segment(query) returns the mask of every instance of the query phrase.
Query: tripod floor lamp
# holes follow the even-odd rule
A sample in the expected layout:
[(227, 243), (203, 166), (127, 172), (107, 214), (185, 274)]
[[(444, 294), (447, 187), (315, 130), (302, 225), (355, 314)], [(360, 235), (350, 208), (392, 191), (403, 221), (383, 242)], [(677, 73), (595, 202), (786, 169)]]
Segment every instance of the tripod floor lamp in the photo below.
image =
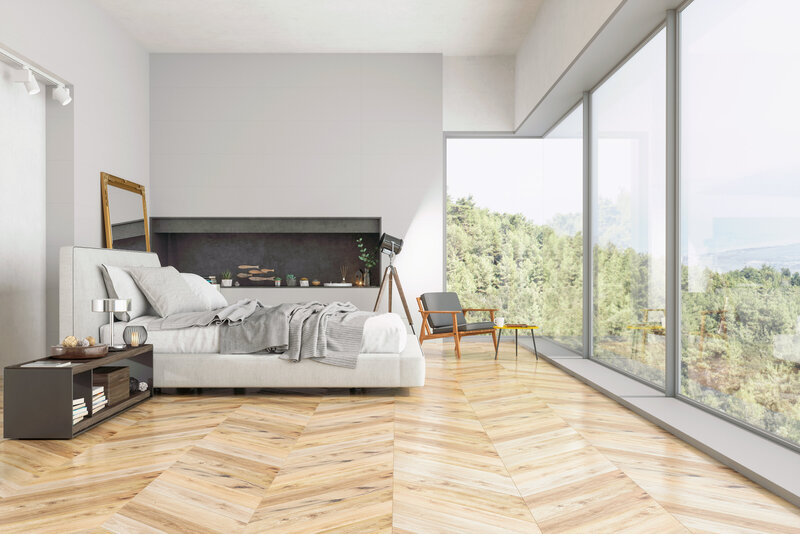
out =
[(409, 324), (413, 333), (415, 334), (412, 318), (396, 268), (393, 264), (394, 258), (402, 250), (403, 244), (403, 240), (385, 233), (381, 237), (378, 248), (383, 253), (389, 255), (389, 264), (384, 271), (375, 305), (373, 311), (377, 311), (385, 290), (388, 284), (388, 311), (392, 313), (393, 288), (393, 284), (396, 284), (398, 293), (401, 301)]

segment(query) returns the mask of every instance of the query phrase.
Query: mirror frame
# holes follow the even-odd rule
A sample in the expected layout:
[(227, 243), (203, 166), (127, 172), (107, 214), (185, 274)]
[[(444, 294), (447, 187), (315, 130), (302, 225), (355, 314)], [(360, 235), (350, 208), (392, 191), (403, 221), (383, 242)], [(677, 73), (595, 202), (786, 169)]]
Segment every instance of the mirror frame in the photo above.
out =
[(101, 171), (101, 192), (106, 248), (113, 249), (113, 241), (110, 217), (108, 186), (115, 187), (137, 194), (141, 195), (142, 201), (144, 229), (146, 249), (147, 253), (151, 251), (150, 241), (149, 226), (147, 211), (145, 190), (144, 186), (115, 176)]

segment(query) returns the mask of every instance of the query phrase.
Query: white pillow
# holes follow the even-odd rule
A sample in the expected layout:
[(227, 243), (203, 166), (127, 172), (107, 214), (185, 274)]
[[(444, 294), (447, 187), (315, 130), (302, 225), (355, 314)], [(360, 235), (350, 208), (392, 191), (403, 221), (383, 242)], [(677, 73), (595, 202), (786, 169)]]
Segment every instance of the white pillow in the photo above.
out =
[(174, 267), (132, 267), (127, 270), (158, 315), (164, 317), (174, 314), (188, 312), (207, 311), (205, 302), (194, 293), (187, 282)]
[(213, 286), (200, 276), (192, 273), (180, 273), (189, 286), (193, 293), (204, 302), (206, 310), (213, 310), (226, 307), (228, 304), (225, 298), (218, 289)]
[(141, 316), (154, 314), (149, 302), (125, 268), (101, 264), (101, 270), (109, 298), (120, 299), (130, 299), (131, 303), (131, 308), (129, 312), (116, 312), (115, 316), (117, 320), (126, 322)]

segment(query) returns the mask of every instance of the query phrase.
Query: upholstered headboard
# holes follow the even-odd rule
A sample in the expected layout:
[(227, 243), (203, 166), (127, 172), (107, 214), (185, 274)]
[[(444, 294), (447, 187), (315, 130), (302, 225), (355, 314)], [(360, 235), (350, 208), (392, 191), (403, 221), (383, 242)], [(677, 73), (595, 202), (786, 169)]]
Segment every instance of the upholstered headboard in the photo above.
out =
[(158, 254), (145, 252), (68, 246), (61, 248), (60, 255), (59, 290), (59, 333), (61, 340), (68, 335), (74, 335), (80, 338), (91, 335), (99, 338), (99, 327), (108, 321), (108, 315), (91, 311), (91, 299), (106, 298), (107, 294), (101, 271), (101, 263), (121, 267), (148, 266), (160, 266)]

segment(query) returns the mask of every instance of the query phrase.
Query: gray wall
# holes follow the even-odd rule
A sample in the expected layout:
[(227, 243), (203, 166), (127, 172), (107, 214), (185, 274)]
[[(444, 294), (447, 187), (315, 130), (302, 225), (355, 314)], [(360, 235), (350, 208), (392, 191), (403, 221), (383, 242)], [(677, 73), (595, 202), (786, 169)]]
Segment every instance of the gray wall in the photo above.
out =
[(156, 216), (275, 216), (382, 217), (384, 231), (406, 238), (406, 247), (398, 258), (398, 268), (413, 310), (415, 295), (441, 289), (443, 282), (443, 204), (442, 57), (437, 54), (386, 54), (202, 55), (156, 54), (151, 56), (151, 215)]
[(45, 211), (45, 146), (45, 91), (30, 96), (21, 84), (10, 82), (11, 67), (0, 62), (0, 180), (0, 191), (4, 192), (0, 211), (0, 339), (2, 343), (0, 350), (0, 367), (38, 357), (45, 346), (45, 248), (46, 244)]
[(125, 32), (119, 24), (91, 0), (17, 0), (0, 2), (0, 39), (5, 46), (66, 80), (74, 86), (74, 156), (74, 244), (95, 247), (103, 246), (100, 194), (100, 172), (104, 171), (149, 186), (149, 53)]

